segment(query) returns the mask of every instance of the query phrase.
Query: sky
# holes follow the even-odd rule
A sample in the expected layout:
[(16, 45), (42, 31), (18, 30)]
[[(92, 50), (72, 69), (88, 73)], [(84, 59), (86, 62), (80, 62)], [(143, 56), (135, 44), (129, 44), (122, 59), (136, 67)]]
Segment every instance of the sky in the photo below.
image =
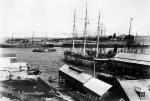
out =
[(87, 35), (96, 35), (98, 15), (99, 15), (99, 10), (101, 16), (100, 20), (101, 24), (103, 24), (105, 30), (103, 34), (106, 35), (112, 35), (113, 33), (122, 34), (128, 34), (129, 30), (130, 19), (133, 18), (132, 25), (132, 29), (131, 33), (134, 35), (138, 34), (139, 35), (150, 35), (150, 0), (0, 0), (0, 33), (0, 37), (11, 37), (13, 33), (14, 38), (15, 37), (47, 37), (55, 38), (66, 37), (71, 37), (73, 28), (73, 17), (75, 9), (76, 11), (76, 29), (79, 37), (83, 35), (86, 3), (87, 1), (87, 6), (88, 14), (87, 14), (89, 25), (88, 23), (87, 30)]

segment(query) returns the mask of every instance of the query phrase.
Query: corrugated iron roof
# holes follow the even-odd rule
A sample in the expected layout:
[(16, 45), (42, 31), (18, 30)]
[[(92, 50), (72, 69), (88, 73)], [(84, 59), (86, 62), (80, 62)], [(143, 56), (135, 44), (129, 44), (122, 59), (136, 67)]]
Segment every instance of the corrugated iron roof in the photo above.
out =
[(84, 84), (85, 87), (92, 91), (100, 96), (101, 96), (109, 90), (109, 89), (113, 86), (109, 84), (97, 79), (93, 77), (94, 78), (92, 78)]
[(139, 54), (127, 53), (119, 53), (115, 55), (114, 59), (115, 61), (119, 61), (131, 63), (139, 64), (146, 65), (150, 66), (150, 55)]
[[(76, 70), (70, 69), (68, 65), (63, 65), (65, 66), (62, 66), (59, 70), (64, 73), (79, 81), (82, 83), (83, 83), (87, 82), (91, 77), (92, 79), (92, 76), (81, 72), (77, 72)], [(73, 68), (73, 67), (72, 66), (72, 68)]]
[[(150, 91), (148, 87), (150, 87), (150, 79), (143, 79), (141, 80), (127, 80), (119, 81), (120, 84), (128, 97), (130, 101), (150, 101)], [(135, 87), (142, 87), (140, 88), (144, 89), (145, 93), (146, 93), (146, 97), (144, 98), (140, 98), (135, 90)]]

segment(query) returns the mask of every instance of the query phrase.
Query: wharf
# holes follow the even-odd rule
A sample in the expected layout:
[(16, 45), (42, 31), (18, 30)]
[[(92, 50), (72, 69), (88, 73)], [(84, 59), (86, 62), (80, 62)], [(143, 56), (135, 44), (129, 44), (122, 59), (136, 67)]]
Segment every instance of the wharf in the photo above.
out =
[[(144, 45), (136, 44), (132, 44), (128, 46), (125, 44), (119, 44), (115, 43), (117, 44), (99, 44), (99, 47), (104, 48), (113, 48), (117, 45), (118, 48), (124, 48), (128, 47), (133, 48), (148, 48), (150, 45)], [(86, 43), (86, 48), (95, 48), (96, 44), (94, 43)], [(65, 43), (64, 42), (63, 47), (72, 47), (72, 43)], [(80, 44), (74, 44), (76, 48), (83, 48), (83, 44), (82, 43)]]
[(70, 97), (66, 95), (64, 95), (55, 88), (51, 86), (51, 84), (47, 81), (42, 80), (45, 78), (38, 77), (38, 79), (36, 80), (13, 80), (1, 81), (0, 84), (0, 89), (1, 87), (0, 91), (2, 95), (7, 97), (9, 98), (13, 98), (21, 100), (25, 100), (32, 101), (36, 99), (36, 101), (45, 101), (47, 99), (57, 99), (57, 101), (66, 101), (71, 100), (71, 97)]
[(54, 95), (55, 93), (55, 96), (61, 99), (63, 100), (61, 101), (69, 101), (67, 100), (72, 101), (73, 101), (73, 98), (65, 94), (58, 89), (52, 86), (50, 82), (47, 80), (46, 81), (44, 77), (40, 77), (39, 80), (41, 84), (45, 85), (46, 88), (47, 86), (50, 90), (50, 93), (51, 91)]

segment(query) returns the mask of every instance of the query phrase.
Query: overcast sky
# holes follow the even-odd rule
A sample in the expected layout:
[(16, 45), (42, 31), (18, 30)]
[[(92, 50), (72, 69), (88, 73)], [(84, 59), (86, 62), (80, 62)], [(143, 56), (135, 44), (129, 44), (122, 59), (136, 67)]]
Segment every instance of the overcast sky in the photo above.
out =
[[(89, 35), (93, 35), (96, 33), (98, 16), (99, 10), (101, 13), (101, 23), (103, 23), (106, 31), (105, 32), (106, 35), (109, 35), (115, 32), (120, 34), (124, 33), (127, 34), (129, 30), (129, 24), (130, 18), (133, 18), (132, 29), (132, 34), (134, 34), (134, 36), (137, 31), (137, 34), (150, 35), (150, 0), (86, 0), (31, 0), (1, 0), (1, 11), (2, 11), (0, 15), (1, 22), (0, 27), (1, 28), (0, 33), (2, 37), (11, 37), (11, 34), (14, 33), (14, 37), (32, 37), (33, 30), (35, 32), (34, 36), (41, 37), (45, 37), (47, 34), (47, 37), (64, 37), (70, 36), (72, 35), (68, 35), (72, 33), (73, 19), (74, 10), (76, 9), (76, 16), (77, 20), (76, 24), (78, 35), (81, 36), (84, 28), (85, 9), (86, 1), (87, 1), (88, 11), (88, 17), (89, 23), (87, 28), (88, 32)], [(62, 33), (67, 33), (69, 34), (60, 34)]]

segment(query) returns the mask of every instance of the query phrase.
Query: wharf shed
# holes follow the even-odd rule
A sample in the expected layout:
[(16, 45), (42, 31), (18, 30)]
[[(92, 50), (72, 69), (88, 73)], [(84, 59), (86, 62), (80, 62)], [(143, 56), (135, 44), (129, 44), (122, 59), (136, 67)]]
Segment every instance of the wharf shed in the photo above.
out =
[(103, 95), (101, 98), (102, 101), (150, 101), (150, 79), (140, 79), (136, 80), (118, 80), (118, 83), (117, 81), (115, 85), (114, 85), (104, 94)]
[(118, 74), (123, 76), (127, 75), (125, 76), (130, 76), (140, 79), (146, 79), (150, 78), (150, 55), (139, 54), (127, 53), (119, 53), (115, 55), (116, 56), (112, 59), (113, 63), (112, 61), (113, 65), (113, 69), (111, 69), (117, 73), (115, 74)]
[(67, 84), (73, 88), (81, 92), (85, 93), (83, 87), (84, 89), (83, 84), (86, 83), (90, 78), (91, 80), (92, 76), (87, 74), (83, 73), (83, 71), (74, 67), (71, 67), (67, 65), (62, 66), (59, 70), (59, 79)]
[(93, 96), (100, 97), (108, 91), (112, 86), (112, 85), (106, 83), (93, 77), (94, 78), (92, 78), (84, 84), (84, 88), (88, 94), (95, 95)]
[(127, 80), (119, 81), (120, 84), (122, 88), (127, 96), (129, 100), (126, 101), (150, 101), (150, 79), (142, 79), (140, 80)]

